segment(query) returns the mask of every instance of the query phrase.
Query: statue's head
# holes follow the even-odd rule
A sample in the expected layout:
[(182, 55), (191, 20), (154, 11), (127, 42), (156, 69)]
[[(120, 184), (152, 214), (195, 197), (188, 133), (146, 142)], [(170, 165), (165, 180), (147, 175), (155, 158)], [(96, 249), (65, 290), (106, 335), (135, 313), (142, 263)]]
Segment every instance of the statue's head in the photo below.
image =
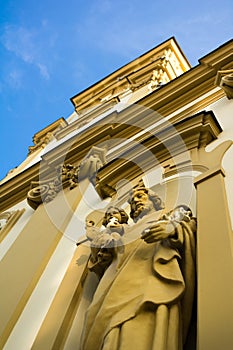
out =
[(114, 206), (110, 206), (106, 211), (103, 219), (102, 224), (106, 227), (109, 222), (112, 218), (116, 218), (119, 223), (122, 224), (127, 223), (129, 218), (126, 212), (122, 209)]
[(138, 186), (134, 188), (130, 194), (129, 202), (131, 207), (130, 217), (135, 221), (137, 221), (137, 218), (141, 217), (141, 216), (145, 215), (151, 211), (154, 210), (158, 211), (164, 208), (164, 205), (160, 197), (151, 190), (143, 186)]

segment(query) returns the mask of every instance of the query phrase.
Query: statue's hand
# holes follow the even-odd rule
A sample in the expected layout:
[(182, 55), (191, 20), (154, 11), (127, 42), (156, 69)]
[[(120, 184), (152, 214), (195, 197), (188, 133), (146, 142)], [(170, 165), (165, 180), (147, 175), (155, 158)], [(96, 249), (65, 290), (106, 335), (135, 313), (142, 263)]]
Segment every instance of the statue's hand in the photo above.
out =
[(163, 221), (161, 220), (144, 230), (141, 237), (146, 243), (152, 243), (172, 237), (175, 235), (175, 228), (173, 224), (168, 221)]

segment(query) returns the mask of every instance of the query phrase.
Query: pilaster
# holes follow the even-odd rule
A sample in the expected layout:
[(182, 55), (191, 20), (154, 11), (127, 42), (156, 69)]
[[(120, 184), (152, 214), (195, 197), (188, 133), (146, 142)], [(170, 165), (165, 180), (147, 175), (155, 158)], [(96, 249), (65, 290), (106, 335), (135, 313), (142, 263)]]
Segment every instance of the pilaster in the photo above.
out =
[(197, 241), (197, 269), (198, 321), (198, 350), (204, 350), (208, 349), (215, 350), (224, 349), (229, 350), (233, 348), (233, 333), (230, 325), (233, 324), (233, 281), (232, 232), (225, 189), (224, 178), (225, 174), (220, 164), (225, 151), (229, 148), (230, 143), (221, 144), (222, 153), (217, 160), (215, 151), (207, 156), (215, 160), (216, 166), (196, 178), (195, 183), (197, 194), (197, 218), (198, 222)]

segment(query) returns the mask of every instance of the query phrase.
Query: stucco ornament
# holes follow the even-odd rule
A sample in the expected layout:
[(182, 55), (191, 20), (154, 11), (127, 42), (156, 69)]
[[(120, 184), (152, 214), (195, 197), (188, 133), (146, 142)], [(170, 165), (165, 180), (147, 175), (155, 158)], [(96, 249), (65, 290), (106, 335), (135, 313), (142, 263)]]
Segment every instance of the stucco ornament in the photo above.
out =
[(7, 223), (12, 216), (14, 212), (14, 211), (11, 212), (9, 211), (7, 212), (0, 213), (0, 232), (7, 224)]
[[(104, 232), (105, 237), (100, 235), (100, 246), (94, 246), (98, 250), (92, 252), (89, 268), (100, 276), (100, 281), (91, 303), (87, 310), (82, 337), (81, 350), (121, 350), (125, 349), (148, 350), (174, 350), (183, 349), (191, 319), (195, 285), (195, 240), (196, 222), (189, 207), (181, 205), (170, 211), (166, 211), (160, 198), (150, 190), (140, 185), (131, 192), (129, 201), (131, 208), (130, 215), (134, 222), (131, 226), (123, 223), (119, 234), (112, 225), (111, 240), (108, 232)], [(103, 271), (99, 272), (102, 256), (97, 256), (103, 246), (110, 258)], [(113, 233), (118, 233), (119, 237), (114, 238)], [(86, 234), (91, 236), (90, 232)]]
[(217, 85), (222, 88), (226, 95), (228, 99), (233, 99), (233, 69), (229, 69), (227, 70), (219, 70), (217, 73), (215, 82), (216, 84)]
[(64, 164), (57, 167), (56, 172), (57, 175), (53, 178), (48, 179), (43, 181), (31, 181), (31, 188), (27, 195), (27, 201), (30, 206), (35, 210), (42, 202), (47, 203), (53, 200), (57, 195), (63, 188), (68, 187), (71, 189), (78, 185), (78, 167), (70, 164)]
[(68, 187), (71, 189), (75, 188), (81, 181), (87, 178), (96, 187), (96, 178), (98, 170), (104, 165), (106, 161), (105, 156), (106, 150), (95, 146), (93, 146), (85, 157), (78, 166), (71, 164), (63, 164), (56, 167), (56, 176), (42, 181), (32, 181), (30, 190), (28, 192), (27, 197), (27, 201), (30, 206), (35, 210), (42, 202), (47, 203), (53, 200), (62, 189)]
[(106, 163), (105, 155), (106, 153), (106, 149), (98, 148), (100, 147), (93, 146), (86, 156), (81, 162), (79, 167), (79, 171), (78, 178), (79, 176), (79, 181), (83, 180), (85, 178), (89, 178), (91, 182), (95, 184), (95, 181), (98, 170)]

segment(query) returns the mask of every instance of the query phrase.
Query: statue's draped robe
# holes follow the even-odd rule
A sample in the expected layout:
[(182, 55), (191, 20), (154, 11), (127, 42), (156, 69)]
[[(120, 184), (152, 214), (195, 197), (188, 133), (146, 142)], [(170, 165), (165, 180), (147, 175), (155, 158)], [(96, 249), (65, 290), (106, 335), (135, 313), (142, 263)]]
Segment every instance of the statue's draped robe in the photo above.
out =
[(186, 336), (191, 317), (195, 282), (195, 253), (194, 222), (187, 222), (181, 221), (177, 226), (177, 233), (175, 237), (164, 241), (150, 244), (145, 243), (142, 239), (133, 237), (140, 237), (141, 232), (150, 225), (158, 218), (159, 212), (154, 212), (139, 220), (124, 236), (125, 241), (124, 252), (118, 253), (117, 257), (105, 272), (98, 286), (91, 304), (87, 311), (82, 338), (82, 350), (127, 350), (131, 349), (138, 350), (171, 350), (182, 349)]

